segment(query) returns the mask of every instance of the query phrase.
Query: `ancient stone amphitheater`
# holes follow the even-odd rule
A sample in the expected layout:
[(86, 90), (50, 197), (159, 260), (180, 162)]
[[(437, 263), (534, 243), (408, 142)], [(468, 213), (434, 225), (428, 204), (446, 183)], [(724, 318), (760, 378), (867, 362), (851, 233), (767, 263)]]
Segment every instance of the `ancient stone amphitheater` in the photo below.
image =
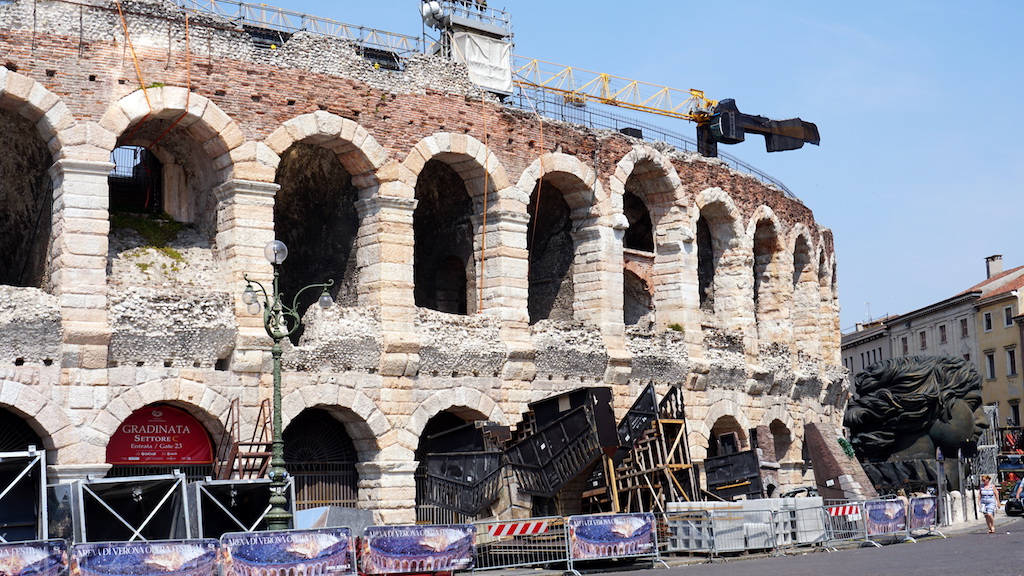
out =
[(277, 236), (291, 249), (282, 271), (282, 291), (290, 298), (301, 285), (332, 280), (333, 308), (308, 307), (301, 336), (285, 343), (283, 389), (286, 455), (295, 470), (341, 478), (330, 496), (305, 503), (338, 503), (372, 510), (382, 522), (413, 521), (419, 446), (426, 436), (475, 419), (515, 426), (529, 403), (576, 387), (611, 386), (621, 416), (645, 386), (681, 388), (685, 401), (690, 453), (697, 464), (717, 450), (717, 438), (734, 432), (740, 448), (752, 448), (751, 429), (777, 463), (780, 488), (800, 485), (808, 473), (802, 438), (806, 423), (839, 427), (848, 387), (840, 364), (836, 266), (832, 236), (800, 201), (721, 162), (615, 133), (552, 120), (509, 106), (471, 84), (464, 66), (423, 54), (409, 56), (396, 68), (375, 66), (351, 41), (299, 32), (270, 48), (243, 27), (211, 15), (186, 16), (175, 4), (148, 0), (122, 2), (0, 1), (0, 314), (0, 451), (44, 447), (51, 481), (182, 468), (197, 477), (211, 472), (183, 461), (140, 467), (112, 462), (108, 444), (132, 415), (151, 407), (174, 407), (201, 425), (216, 451), (259, 427), (261, 404), (271, 395), (270, 338), (241, 300), (244, 273), (267, 284), (273, 274), (263, 247)]

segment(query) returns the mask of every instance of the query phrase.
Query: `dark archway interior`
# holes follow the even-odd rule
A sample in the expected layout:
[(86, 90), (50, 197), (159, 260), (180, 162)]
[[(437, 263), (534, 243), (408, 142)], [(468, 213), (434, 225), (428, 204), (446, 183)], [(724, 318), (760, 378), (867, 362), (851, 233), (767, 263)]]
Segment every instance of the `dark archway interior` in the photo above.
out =
[(465, 425), (467, 421), (452, 412), (441, 411), (429, 420), (420, 436), (420, 440), (414, 455), (417, 462), (417, 468), (415, 472), (417, 515), (423, 514), (425, 520), (429, 515), (428, 508), (434, 508), (425, 503), (427, 467), (426, 465), (427, 455), (435, 451), (430, 444), (429, 437), (443, 433)]
[(725, 416), (717, 420), (711, 431), (707, 455), (708, 457), (723, 456), (745, 450), (745, 439), (743, 431), (733, 416)]
[(710, 227), (705, 217), (701, 215), (698, 219), (696, 228), (697, 254), (698, 264), (697, 268), (698, 276), (699, 301), (701, 309), (714, 310), (714, 277), (716, 264), (714, 254), (713, 240)]
[(12, 111), (0, 110), (0, 172), (5, 175), (0, 181), (0, 284), (27, 287), (43, 287), (46, 270), (46, 263), (51, 232), (52, 186), (48, 173), (52, 160), (45, 141), (40, 138), (34, 124)]
[(796, 286), (800, 281), (803, 274), (807, 269), (810, 264), (810, 247), (803, 235), (797, 238), (794, 255), (793, 285)]
[(574, 286), (570, 272), (574, 257), (574, 244), (571, 232), (572, 222), (569, 208), (561, 190), (545, 181), (538, 190), (535, 186), (528, 209), (530, 217), (527, 233), (529, 252), (529, 286), (528, 307), (531, 324), (543, 319), (572, 320), (573, 314)]
[(624, 248), (649, 252), (654, 252), (653, 227), (648, 208), (644, 202), (638, 195), (628, 191), (623, 194), (623, 211), (629, 225), (623, 237), (623, 244)]
[[(462, 178), (447, 164), (438, 160), (430, 160), (425, 164), (416, 184), (417, 205), (414, 215), (414, 234), (415, 238), (414, 261), (415, 302), (417, 306), (443, 312), (464, 314), (468, 312), (464, 304), (472, 287), (470, 270), (473, 262), (473, 205)], [(450, 291), (460, 286), (464, 286), (462, 298), (454, 299)], [(455, 261), (462, 263), (461, 270), (452, 265)], [(459, 302), (457, 311), (452, 302)]]
[(355, 467), (359, 458), (353, 442), (344, 425), (329, 413), (321, 409), (306, 409), (293, 419), (283, 432), (284, 454), (287, 469), (294, 479), (296, 495), (296, 506), (300, 509), (328, 505), (355, 507), (358, 496), (358, 474)]
[[(298, 142), (282, 154), (276, 180), (281, 187), (276, 196), (274, 212), (276, 238), (287, 244), (289, 255), (282, 265), (281, 288), (287, 303), (291, 301), (299, 289), (310, 284), (335, 281), (330, 291), (336, 302), (343, 306), (354, 306), (357, 302), (356, 238), (358, 234), (359, 220), (355, 205), (359, 192), (334, 152), (322, 147)], [(297, 303), (300, 315), (319, 298), (320, 290), (307, 290)], [(302, 334), (298, 332), (291, 337), (294, 344)]]
[(0, 409), (0, 452), (15, 452), (27, 450), (29, 446), (35, 446), (38, 450), (43, 448), (42, 440), (24, 419), (4, 409)]

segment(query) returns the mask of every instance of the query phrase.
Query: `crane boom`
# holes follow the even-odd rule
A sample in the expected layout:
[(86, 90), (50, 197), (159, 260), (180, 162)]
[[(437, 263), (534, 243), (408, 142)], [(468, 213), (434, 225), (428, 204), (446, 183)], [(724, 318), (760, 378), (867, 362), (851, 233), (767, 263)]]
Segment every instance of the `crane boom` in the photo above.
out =
[(580, 107), (592, 102), (692, 121), (697, 124), (698, 150), (705, 156), (716, 157), (718, 143), (732, 144), (743, 142), (746, 132), (764, 135), (768, 152), (797, 149), (807, 142), (818, 145), (820, 140), (816, 125), (797, 118), (773, 120), (740, 112), (731, 98), (720, 101), (708, 99), (702, 90), (681, 90), (596, 72), (515, 56), (513, 81), (518, 87), (547, 91), (561, 96), (566, 104)]

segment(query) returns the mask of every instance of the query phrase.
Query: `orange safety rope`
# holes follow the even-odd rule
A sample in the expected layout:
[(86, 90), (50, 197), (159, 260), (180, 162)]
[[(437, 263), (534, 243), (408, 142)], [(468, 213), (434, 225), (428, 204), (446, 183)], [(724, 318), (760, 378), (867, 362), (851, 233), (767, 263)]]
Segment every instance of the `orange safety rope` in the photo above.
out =
[(162, 133), (148, 146), (154, 146), (176, 126), (188, 113), (190, 104), (191, 88), (190, 44), (189, 21), (188, 13), (185, 13), (185, 20), (186, 44), (186, 101), (184, 110), (180, 116)]
[(149, 99), (148, 94), (138, 59), (132, 42), (130, 36), (126, 19), (123, 12), (120, 0), (115, 0), (119, 15), (121, 20), (125, 38), (131, 52), (138, 80), (143, 91), (149, 110), (145, 116), (139, 121), (125, 139), (126, 141), (130, 139), (139, 128), (148, 118), (152, 111), (152, 105)]

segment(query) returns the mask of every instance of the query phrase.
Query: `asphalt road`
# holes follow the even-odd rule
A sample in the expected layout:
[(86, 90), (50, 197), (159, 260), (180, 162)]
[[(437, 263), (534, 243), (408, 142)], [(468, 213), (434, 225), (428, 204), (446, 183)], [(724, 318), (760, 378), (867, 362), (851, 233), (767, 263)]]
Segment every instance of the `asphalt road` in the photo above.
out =
[(845, 549), (829, 553), (821, 551), (783, 557), (719, 560), (710, 564), (695, 564), (670, 568), (624, 572), (623, 576), (887, 576), (985, 575), (1024, 576), (1024, 519), (1011, 520), (1003, 516), (995, 534), (987, 534), (983, 524), (966, 532), (943, 538), (927, 538), (914, 543), (891, 544), (880, 548), (873, 547)]

